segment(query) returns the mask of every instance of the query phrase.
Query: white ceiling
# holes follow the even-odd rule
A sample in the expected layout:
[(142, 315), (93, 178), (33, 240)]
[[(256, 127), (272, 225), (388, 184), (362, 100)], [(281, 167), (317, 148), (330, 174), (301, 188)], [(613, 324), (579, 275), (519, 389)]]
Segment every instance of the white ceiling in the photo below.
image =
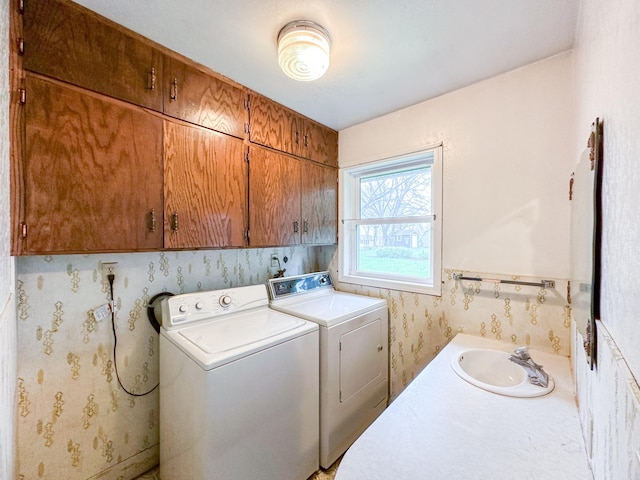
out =
[[(518, 67), (568, 50), (572, 47), (580, 0), (108, 0), (75, 0), (81, 4), (131, 29), (307, 116), (338, 130), (443, 94)], [(278, 68), (276, 40), (280, 28), (290, 21), (299, 19), (314, 20), (330, 32), (332, 41), (331, 64), (325, 76), (314, 82), (297, 82), (286, 77)]]

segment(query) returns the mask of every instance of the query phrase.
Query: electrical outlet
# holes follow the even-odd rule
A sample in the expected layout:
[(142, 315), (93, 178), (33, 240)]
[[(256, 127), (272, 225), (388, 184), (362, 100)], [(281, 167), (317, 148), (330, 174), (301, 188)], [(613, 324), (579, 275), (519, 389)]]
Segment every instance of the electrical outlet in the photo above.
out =
[(278, 268), (279, 266), (279, 262), (277, 254), (272, 254), (271, 257), (271, 267), (274, 268)]
[(109, 304), (104, 304), (94, 310), (93, 309), (93, 314), (96, 321), (100, 322), (101, 321), (108, 317), (111, 313), (111, 308), (110, 310)]
[(117, 269), (118, 263), (116, 262), (104, 262), (101, 264), (102, 274), (102, 280), (104, 283), (108, 283), (108, 275), (117, 275)]

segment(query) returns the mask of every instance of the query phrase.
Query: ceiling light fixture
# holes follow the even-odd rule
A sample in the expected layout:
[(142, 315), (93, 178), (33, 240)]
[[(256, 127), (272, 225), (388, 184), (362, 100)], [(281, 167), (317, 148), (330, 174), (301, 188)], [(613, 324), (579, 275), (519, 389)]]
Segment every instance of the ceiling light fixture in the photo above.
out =
[(278, 34), (278, 62), (284, 73), (294, 80), (303, 81), (311, 81), (319, 78), (328, 70), (330, 51), (330, 38), (326, 29), (314, 22), (305, 20), (296, 20), (285, 25)]

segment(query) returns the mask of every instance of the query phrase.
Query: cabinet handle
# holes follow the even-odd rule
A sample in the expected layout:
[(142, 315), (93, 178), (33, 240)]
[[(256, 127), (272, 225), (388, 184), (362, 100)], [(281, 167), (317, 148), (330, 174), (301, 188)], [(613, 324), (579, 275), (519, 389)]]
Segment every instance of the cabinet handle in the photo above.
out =
[(303, 233), (308, 233), (309, 229), (308, 228), (308, 221), (304, 220), (306, 221), (303, 221)]
[(306, 133), (304, 136), (304, 146), (307, 147), (308, 147), (308, 136)]
[(296, 131), (295, 134), (295, 143), (298, 144), (299, 144), (299, 138), (300, 136), (298, 131)]
[(177, 212), (174, 212), (171, 216), (170, 223), (170, 227), (173, 232), (177, 231), (179, 227), (178, 216)]
[(171, 88), (171, 91), (170, 96), (171, 100), (176, 100), (178, 95), (178, 83), (177, 78), (174, 78)]
[(293, 223), (294, 233), (298, 233), (299, 231), (299, 223), (298, 221), (294, 221)]
[(156, 228), (156, 218), (155, 209), (151, 209), (148, 216), (148, 230), (152, 232), (155, 232)]
[(156, 80), (156, 72), (155, 68), (152, 68), (148, 76), (148, 88), (151, 90), (155, 90)]

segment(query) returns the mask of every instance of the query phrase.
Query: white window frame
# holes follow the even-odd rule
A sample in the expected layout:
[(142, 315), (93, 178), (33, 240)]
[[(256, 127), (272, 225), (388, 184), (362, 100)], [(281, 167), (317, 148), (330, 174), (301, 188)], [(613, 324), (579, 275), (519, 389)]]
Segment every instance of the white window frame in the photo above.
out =
[[(339, 228), (339, 244), (338, 275), (341, 282), (381, 288), (441, 296), (442, 262), (442, 186), (443, 182), (442, 167), (442, 145), (438, 144), (415, 152), (340, 169), (339, 176), (340, 187)], [(406, 217), (431, 224), (432, 238), (431, 253), (432, 277), (430, 281), (420, 278), (407, 276), (397, 277), (386, 276), (382, 273), (368, 274), (356, 271), (357, 243), (357, 225), (379, 221), (381, 219), (359, 220), (360, 193), (359, 184), (361, 177), (393, 170), (399, 168), (409, 168), (417, 166), (431, 166), (432, 215), (420, 217)], [(432, 160), (427, 159), (432, 155)]]

